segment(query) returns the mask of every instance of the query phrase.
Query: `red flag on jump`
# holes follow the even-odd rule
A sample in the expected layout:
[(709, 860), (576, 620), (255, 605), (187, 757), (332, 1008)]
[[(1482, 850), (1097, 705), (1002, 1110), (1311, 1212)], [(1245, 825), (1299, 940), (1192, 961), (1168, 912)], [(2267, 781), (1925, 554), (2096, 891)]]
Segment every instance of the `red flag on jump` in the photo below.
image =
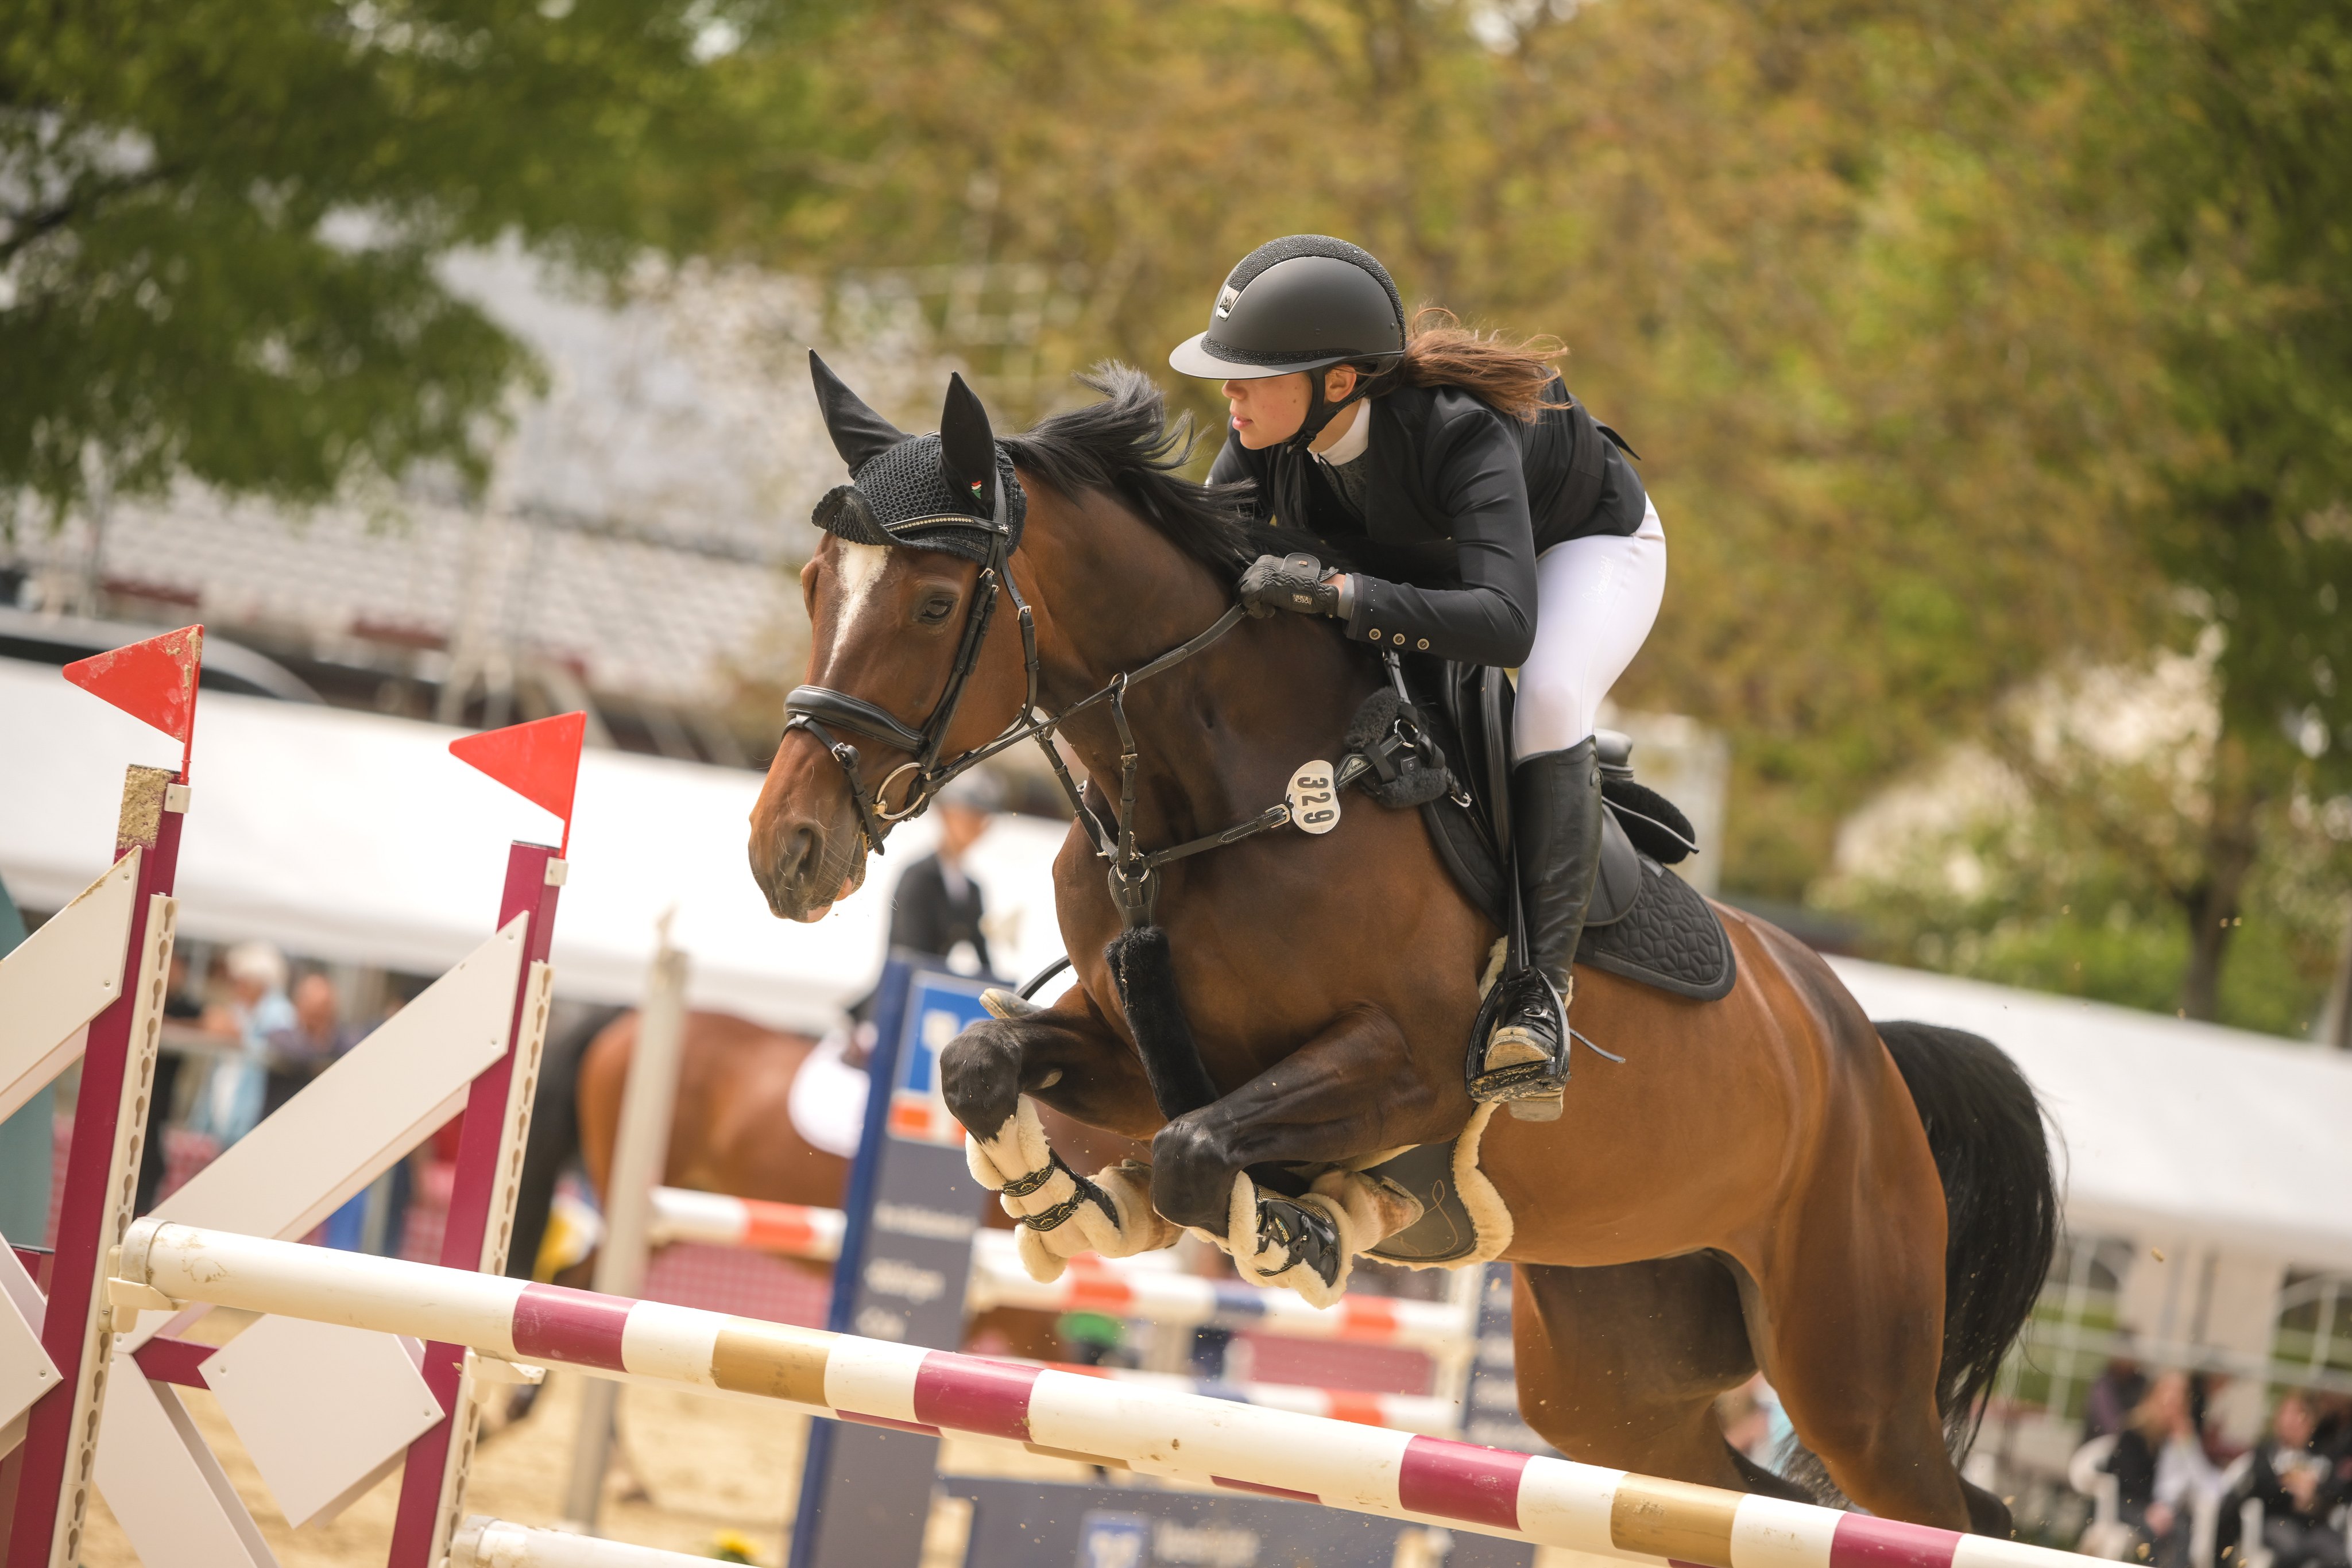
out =
[(585, 725), (585, 713), (575, 712), (460, 737), (448, 743), (451, 754), (563, 820), (564, 826), (562, 852), (566, 853)]
[(63, 673), (68, 680), (183, 743), (182, 779), (185, 781), (192, 742), (193, 719), (201, 668), (204, 628), (195, 624), (65, 665)]

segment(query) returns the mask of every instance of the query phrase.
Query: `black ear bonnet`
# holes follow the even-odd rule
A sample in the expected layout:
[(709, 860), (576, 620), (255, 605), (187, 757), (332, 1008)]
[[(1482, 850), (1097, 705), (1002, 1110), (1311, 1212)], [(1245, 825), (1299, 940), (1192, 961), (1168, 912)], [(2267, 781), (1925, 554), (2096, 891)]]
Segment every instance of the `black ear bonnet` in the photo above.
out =
[[(1007, 555), (1018, 546), (1025, 513), (1025, 496), (1009, 457), (992, 438), (982, 405), (958, 375), (951, 380), (940, 434), (911, 435), (897, 431), (865, 404), (812, 352), (812, 373), (829, 432), (852, 473), (852, 483), (836, 486), (820, 500), (811, 517), (816, 527), (848, 542), (936, 550), (980, 562), (989, 560), (1001, 529)], [(978, 460), (983, 452), (994, 457), (991, 466)], [(983, 467), (993, 466), (992, 485)]]

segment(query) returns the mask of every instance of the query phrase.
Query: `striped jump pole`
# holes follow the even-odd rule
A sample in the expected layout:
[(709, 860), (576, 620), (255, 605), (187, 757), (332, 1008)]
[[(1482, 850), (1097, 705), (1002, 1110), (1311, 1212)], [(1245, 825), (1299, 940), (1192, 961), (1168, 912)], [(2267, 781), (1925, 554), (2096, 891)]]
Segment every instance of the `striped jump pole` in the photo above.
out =
[(131, 1228), (108, 1289), (123, 1312), (167, 1297), (469, 1345), (478, 1355), (560, 1364), (762, 1396), (801, 1411), (873, 1425), (1012, 1443), (1056, 1457), (1654, 1564), (1663, 1559), (1709, 1568), (2082, 1568), (2082, 1560), (2056, 1551), (1549, 1458), (966, 1355), (183, 1226), (146, 1218)]
[(710, 1568), (710, 1557), (614, 1542), (566, 1531), (530, 1527), (477, 1514), (465, 1518), (451, 1537), (446, 1568)]
[(1209, 1324), (1258, 1328), (1285, 1336), (1416, 1348), (1442, 1356), (1461, 1350), (1466, 1336), (1463, 1309), (1454, 1303), (1349, 1294), (1329, 1307), (1315, 1308), (1292, 1291), (1130, 1266), (1131, 1260), (1074, 1257), (1059, 1279), (1045, 1283), (1032, 1279), (1019, 1262), (1012, 1232), (983, 1231), (976, 1235), (971, 1302), (975, 1309), (1014, 1307), (1058, 1312), (1086, 1311), (1177, 1326)]
[(1434, 1396), (1409, 1395), (1297, 1385), (1198, 1379), (1173, 1374), (1066, 1364), (1050, 1364), (1049, 1370), (1124, 1383), (1147, 1388), (1207, 1397), (1391, 1429), (1444, 1436), (1460, 1431), (1463, 1414), (1458, 1401)]
[[(1417, 1348), (1441, 1354), (1459, 1348), (1465, 1335), (1462, 1310), (1455, 1304), (1350, 1294), (1328, 1308), (1314, 1308), (1292, 1292), (1188, 1275), (1133, 1259), (1073, 1258), (1061, 1278), (1046, 1283), (1032, 1280), (1017, 1260), (1013, 1232), (981, 1230), (974, 1235), (973, 1310), (1009, 1307), (1056, 1312), (1091, 1312), (1181, 1327), (1206, 1324), (1255, 1327), (1286, 1336)], [(653, 1189), (653, 1239), (761, 1250), (827, 1262), (837, 1258), (845, 1222), (841, 1211), (662, 1186)]]
[(763, 1251), (783, 1256), (829, 1262), (838, 1258), (845, 1223), (841, 1210), (742, 1197), (658, 1186), (652, 1190), (651, 1239), (656, 1245), (680, 1242)]

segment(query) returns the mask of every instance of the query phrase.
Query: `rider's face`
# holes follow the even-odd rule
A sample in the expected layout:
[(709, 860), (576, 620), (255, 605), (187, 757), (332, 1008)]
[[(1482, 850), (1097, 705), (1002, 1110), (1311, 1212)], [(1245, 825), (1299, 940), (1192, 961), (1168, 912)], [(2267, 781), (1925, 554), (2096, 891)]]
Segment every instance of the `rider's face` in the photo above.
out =
[[(1296, 372), (1278, 376), (1223, 382), (1221, 391), (1230, 402), (1230, 424), (1244, 447), (1255, 450), (1276, 445), (1296, 434), (1305, 422), (1311, 396), (1307, 373)], [(1336, 402), (1353, 390), (1357, 375), (1352, 367), (1339, 366), (1326, 372), (1326, 398)]]

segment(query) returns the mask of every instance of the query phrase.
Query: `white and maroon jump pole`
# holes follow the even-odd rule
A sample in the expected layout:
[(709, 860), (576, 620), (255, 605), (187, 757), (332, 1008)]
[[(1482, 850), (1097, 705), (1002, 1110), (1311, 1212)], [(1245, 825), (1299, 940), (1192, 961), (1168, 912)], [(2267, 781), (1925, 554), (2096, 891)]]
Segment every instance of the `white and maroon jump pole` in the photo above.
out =
[[(26, 1412), (22, 1444), (0, 1469), (0, 1512), (8, 1518), (5, 1568), (69, 1568), (78, 1561), (89, 1501), (111, 1340), (111, 1314), (103, 1288), (108, 1259), (131, 1220), (140, 1152), (148, 1112), (174, 925), (173, 892), (188, 782), (204, 628), (192, 626), (68, 665), (65, 677), (182, 743), (178, 770), (132, 765), (127, 772), (111, 870), (42, 931), (49, 942), (19, 947), (24, 988), (53, 993), (34, 998), (41, 1014), (70, 1019), (60, 1040), (30, 1041), (39, 1060), (16, 1063), (0, 1090), (44, 1084), (79, 1051), (83, 1063), (38, 1338), (56, 1377)], [(96, 1012), (55, 993), (81, 967), (47, 961), (50, 946), (108, 946), (111, 986), (89, 990)], [(125, 896), (129, 906), (117, 915), (109, 902)], [(11, 996), (12, 1010), (29, 999)]]
[(554, 1362), (597, 1373), (757, 1395), (812, 1414), (861, 1423), (1019, 1445), (1034, 1452), (1655, 1565), (1663, 1560), (1704, 1568), (2084, 1568), (2084, 1559), (2043, 1548), (1567, 1461), (881, 1341), (195, 1228), (148, 1218), (133, 1225), (120, 1254), (120, 1289), (464, 1344), (501, 1362)]

